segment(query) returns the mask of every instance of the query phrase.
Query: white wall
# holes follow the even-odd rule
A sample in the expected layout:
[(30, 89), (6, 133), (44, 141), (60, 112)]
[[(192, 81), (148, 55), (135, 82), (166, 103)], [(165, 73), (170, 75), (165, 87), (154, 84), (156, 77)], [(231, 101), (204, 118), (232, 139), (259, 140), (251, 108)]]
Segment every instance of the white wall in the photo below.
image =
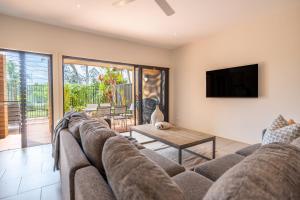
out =
[[(255, 143), (260, 141), (261, 137), (261, 130), (271, 123), (271, 122), (278, 114), (282, 114), (288, 118), (293, 118), (300, 121), (300, 7), (296, 7), (283, 11), (274, 13), (270, 16), (246, 22), (242, 25), (235, 27), (209, 38), (197, 41), (173, 51), (174, 73), (174, 117), (177, 124), (184, 127), (198, 130), (228, 138), (249, 143)], [(259, 86), (260, 94), (258, 99), (244, 99), (206, 98), (205, 72), (208, 70), (241, 65), (252, 64), (259, 63), (260, 70)]]
[[(62, 116), (63, 110), (63, 106), (62, 98), (63, 94), (62, 87), (62, 55), (74, 56), (79, 57), (121, 62), (156, 66), (163, 67), (171, 67), (170, 55), (170, 51), (163, 49), (142, 45), (122, 40), (114, 39), (91, 34), (53, 26), (16, 18), (0, 15), (0, 48), (4, 48), (44, 53), (48, 53), (53, 55), (54, 95), (54, 121), (56, 122), (58, 118)], [(171, 79), (172, 77), (172, 71), (170, 71)]]
[[(0, 15), (0, 48), (4, 48), (53, 54), (54, 94), (54, 110), (55, 122), (62, 114), (62, 63), (61, 56), (65, 55), (89, 58), (167, 67), (176, 66), (170, 72), (170, 117), (172, 121), (183, 127), (194, 129), (249, 143), (254, 143), (260, 140), (261, 129), (265, 127), (280, 113), (286, 116), (300, 121), (300, 75), (300, 7), (276, 13), (271, 16), (249, 21), (209, 38), (197, 41), (172, 51), (105, 37), (16, 18)], [(209, 99), (205, 97), (205, 71), (219, 68), (243, 65), (254, 63), (260, 63), (260, 97), (256, 99)]]

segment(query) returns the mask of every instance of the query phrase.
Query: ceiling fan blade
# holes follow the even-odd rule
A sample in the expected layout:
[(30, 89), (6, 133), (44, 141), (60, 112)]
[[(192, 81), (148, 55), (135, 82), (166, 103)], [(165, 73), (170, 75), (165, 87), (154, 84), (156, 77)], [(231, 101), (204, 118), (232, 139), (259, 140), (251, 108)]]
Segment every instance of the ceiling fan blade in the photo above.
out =
[(136, 1), (134, 0), (120, 0), (116, 1), (111, 5), (116, 6), (123, 6), (133, 1)]
[(175, 12), (174, 10), (169, 4), (166, 0), (155, 0), (156, 2), (164, 12), (167, 16), (170, 16), (176, 13)]

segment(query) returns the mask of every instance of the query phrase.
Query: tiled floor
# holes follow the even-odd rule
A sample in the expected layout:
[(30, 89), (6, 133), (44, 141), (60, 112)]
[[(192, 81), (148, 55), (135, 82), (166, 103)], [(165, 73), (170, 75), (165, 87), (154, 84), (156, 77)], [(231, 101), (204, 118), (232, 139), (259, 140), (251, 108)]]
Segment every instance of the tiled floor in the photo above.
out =
[(31, 148), (13, 150), (5, 151), (0, 152), (0, 200), (38, 200), (42, 199), (57, 200), (63, 199), (61, 197), (60, 180), (59, 171), (53, 172), (53, 160), (51, 156), (51, 145), (40, 145), (42, 146), (30, 147)]

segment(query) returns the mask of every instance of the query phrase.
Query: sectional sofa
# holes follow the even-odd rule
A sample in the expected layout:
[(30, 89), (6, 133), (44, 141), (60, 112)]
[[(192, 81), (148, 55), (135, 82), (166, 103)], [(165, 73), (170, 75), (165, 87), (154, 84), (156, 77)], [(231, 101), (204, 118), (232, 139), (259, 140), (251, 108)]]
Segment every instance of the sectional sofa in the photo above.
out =
[[(153, 151), (128, 142), (128, 144), (105, 124), (95, 122), (85, 122), (78, 124), (76, 129), (70, 127), (62, 130), (60, 134), (60, 153), (59, 157), (61, 180), (63, 196), (64, 200), (93, 200), (97, 199), (102, 200), (125, 199), (180, 199), (193, 200), (206, 198), (207, 199), (222, 199), (213, 196), (215, 192), (211, 195), (207, 193), (217, 187), (221, 191), (217, 194), (225, 198), (228, 194), (231, 199), (240, 199), (231, 197), (238, 192), (224, 188), (224, 184), (213, 188), (214, 183), (221, 179), (225, 173), (245, 160), (241, 167), (236, 168), (231, 176), (235, 176), (237, 172), (245, 170), (247, 166), (255, 165), (256, 160), (264, 160), (257, 158), (245, 159), (252, 155), (257, 149), (261, 149), (261, 145), (259, 144), (249, 146), (240, 150), (235, 153), (206, 162), (196, 167), (193, 171), (187, 170), (180, 165), (164, 157)], [(287, 151), (300, 151), (300, 149), (287, 147), (283, 150), (276, 146), (271, 146), (261, 152), (258, 156), (264, 157), (270, 148), (280, 153)], [(131, 188), (135, 188), (136, 194), (145, 195), (151, 191), (157, 196), (148, 196), (149, 198), (141, 196), (130, 196)], [(300, 154), (293, 154), (295, 161), (294, 166), (300, 166)], [(292, 199), (300, 197), (298, 193), (291, 189)], [(300, 184), (297, 179), (293, 186), (298, 187)], [(145, 189), (146, 193), (138, 194), (140, 189)], [(300, 167), (293, 172), (300, 174)], [(81, 141), (73, 135), (80, 135)], [(226, 181), (231, 179), (227, 177), (220, 182)], [(167, 197), (165, 196), (168, 191), (172, 191)], [(154, 187), (148, 188), (151, 182)], [(283, 158), (277, 156), (274, 160)], [(266, 197), (271, 197), (266, 194), (261, 193)], [(146, 182), (145, 188), (141, 186)], [(174, 190), (174, 185), (179, 188)], [(248, 170), (240, 173), (248, 173)], [(235, 184), (241, 185), (241, 181)], [(256, 166), (262, 165), (259, 162)], [(265, 181), (257, 180), (260, 183)], [(126, 182), (128, 185), (121, 185)], [(272, 157), (273, 153), (268, 157)]]

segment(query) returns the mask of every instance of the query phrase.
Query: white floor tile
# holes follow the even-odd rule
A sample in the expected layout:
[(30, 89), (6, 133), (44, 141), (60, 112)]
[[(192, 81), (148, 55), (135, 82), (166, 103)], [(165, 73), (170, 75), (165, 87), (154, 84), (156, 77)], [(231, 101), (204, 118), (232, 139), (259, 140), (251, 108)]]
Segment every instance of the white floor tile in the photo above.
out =
[(0, 198), (2, 198), (12, 196), (17, 194), (21, 179), (22, 178), (14, 178), (12, 179), (4, 180), (0, 180)]
[(3, 199), (0, 200), (40, 200), (41, 196), (41, 188), (33, 190), (23, 193), (10, 197)]
[(47, 186), (42, 188), (41, 200), (62, 200), (61, 187), (61, 185), (59, 184), (52, 184), (54, 185)]

